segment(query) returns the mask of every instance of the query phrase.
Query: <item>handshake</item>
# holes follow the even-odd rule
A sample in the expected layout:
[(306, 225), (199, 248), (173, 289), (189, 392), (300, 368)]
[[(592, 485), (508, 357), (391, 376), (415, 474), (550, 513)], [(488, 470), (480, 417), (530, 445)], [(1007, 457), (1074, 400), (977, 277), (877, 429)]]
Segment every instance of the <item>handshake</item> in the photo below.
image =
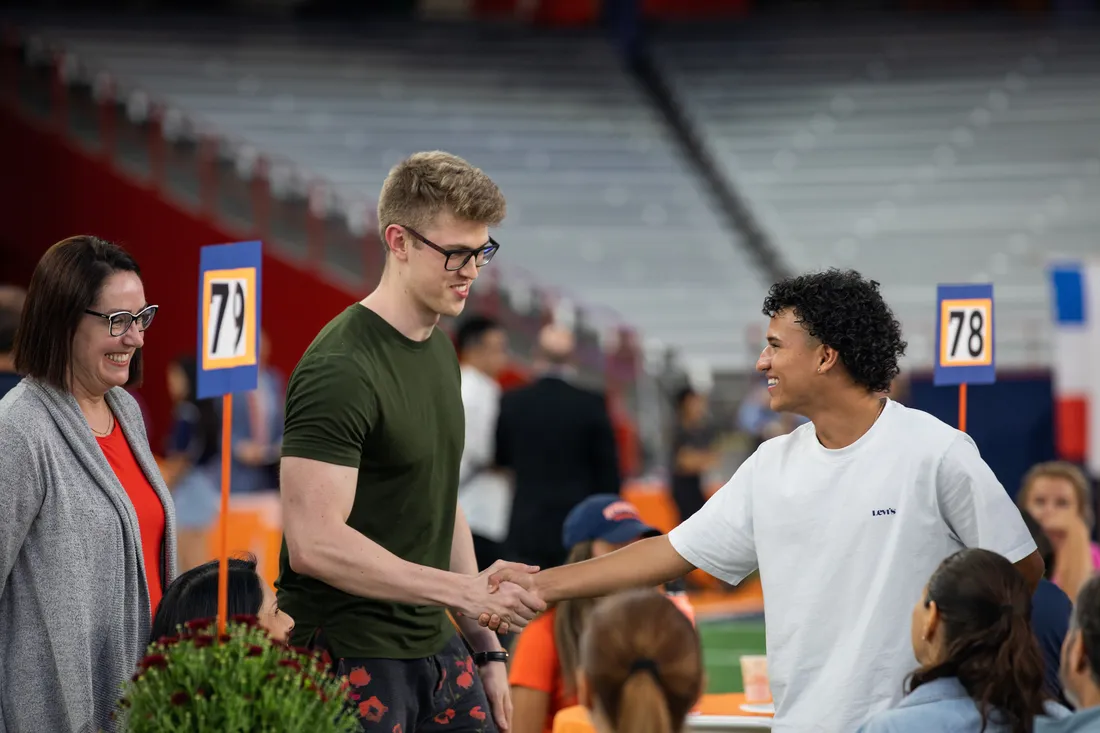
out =
[(464, 589), (462, 603), (453, 610), (464, 616), (478, 619), (479, 624), (501, 634), (522, 630), (533, 618), (548, 607), (538, 588), (538, 567), (499, 560), (476, 576), (470, 576), (469, 582)]

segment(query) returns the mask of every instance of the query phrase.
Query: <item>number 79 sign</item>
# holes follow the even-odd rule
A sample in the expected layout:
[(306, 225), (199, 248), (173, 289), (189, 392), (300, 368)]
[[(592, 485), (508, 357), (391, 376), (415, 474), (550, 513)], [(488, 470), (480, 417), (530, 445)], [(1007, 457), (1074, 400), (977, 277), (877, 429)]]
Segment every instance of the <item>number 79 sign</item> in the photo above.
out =
[(989, 384), (995, 382), (994, 317), (993, 285), (989, 284), (976, 285), (939, 285), (937, 291), (936, 358), (934, 372), (934, 385)]
[(256, 389), (258, 376), (258, 348), (260, 333), (261, 276), (262, 254), (261, 243), (257, 241), (203, 247), (200, 256), (198, 323), (197, 395), (200, 399)]

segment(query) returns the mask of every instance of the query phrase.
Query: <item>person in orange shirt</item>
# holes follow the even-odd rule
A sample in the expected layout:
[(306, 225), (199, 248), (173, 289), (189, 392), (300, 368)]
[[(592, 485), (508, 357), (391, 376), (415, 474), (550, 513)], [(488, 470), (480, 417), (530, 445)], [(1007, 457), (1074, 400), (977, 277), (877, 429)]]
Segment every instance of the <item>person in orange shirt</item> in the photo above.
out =
[[(584, 623), (594, 603), (594, 598), (561, 601), (531, 622), (518, 638), (513, 654), (509, 677), (513, 702), (512, 733), (551, 733), (554, 717), (560, 709), (576, 705), (578, 700), (573, 671), (577, 669), (579, 658), (579, 642)], [(563, 525), (563, 543), (569, 552), (567, 564), (601, 556), (645, 537), (660, 535), (659, 531), (644, 523), (635, 507), (614, 494), (598, 494), (589, 497), (572, 509)]]

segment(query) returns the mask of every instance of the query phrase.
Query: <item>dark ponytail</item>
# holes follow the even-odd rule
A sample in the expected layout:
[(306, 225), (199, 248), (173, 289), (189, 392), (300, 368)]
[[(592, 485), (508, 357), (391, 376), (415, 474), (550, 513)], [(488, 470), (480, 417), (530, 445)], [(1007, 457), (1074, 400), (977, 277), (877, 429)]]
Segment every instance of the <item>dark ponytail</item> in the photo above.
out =
[(982, 732), (990, 720), (1008, 727), (1012, 733), (1032, 733), (1034, 717), (1044, 713), (1044, 663), (1030, 626), (1031, 597), (1023, 578), (1005, 557), (986, 550), (968, 549), (947, 557), (929, 580), (925, 605), (936, 602), (945, 636), (945, 658), (937, 664), (917, 670), (909, 678), (909, 692), (937, 678), (956, 677), (978, 706), (982, 719)]

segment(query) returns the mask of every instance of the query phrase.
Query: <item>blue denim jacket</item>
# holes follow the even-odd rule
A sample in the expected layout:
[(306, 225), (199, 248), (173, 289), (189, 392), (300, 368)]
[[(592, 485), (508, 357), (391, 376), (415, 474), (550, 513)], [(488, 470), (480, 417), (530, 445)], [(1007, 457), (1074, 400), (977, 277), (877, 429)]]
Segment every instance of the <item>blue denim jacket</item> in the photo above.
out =
[[(875, 714), (858, 729), (857, 733), (927, 733), (932, 730), (938, 733), (977, 733), (981, 728), (981, 716), (978, 708), (957, 678), (941, 678), (923, 685), (902, 699), (896, 707)], [(1061, 719), (1069, 715), (1070, 711), (1055, 703), (1047, 703), (1047, 715), (1052, 719)], [(997, 724), (993, 718), (985, 727), (985, 733), (1010, 733), (1008, 726)]]

